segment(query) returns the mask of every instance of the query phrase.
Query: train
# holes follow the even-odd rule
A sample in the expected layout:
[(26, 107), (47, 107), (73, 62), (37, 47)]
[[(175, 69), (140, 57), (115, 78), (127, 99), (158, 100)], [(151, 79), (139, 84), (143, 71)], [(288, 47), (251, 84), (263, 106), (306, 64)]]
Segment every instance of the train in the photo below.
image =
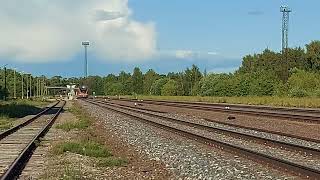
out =
[(88, 98), (89, 94), (88, 96), (88, 87), (84, 85), (81, 85), (78, 90), (77, 93), (77, 98)]

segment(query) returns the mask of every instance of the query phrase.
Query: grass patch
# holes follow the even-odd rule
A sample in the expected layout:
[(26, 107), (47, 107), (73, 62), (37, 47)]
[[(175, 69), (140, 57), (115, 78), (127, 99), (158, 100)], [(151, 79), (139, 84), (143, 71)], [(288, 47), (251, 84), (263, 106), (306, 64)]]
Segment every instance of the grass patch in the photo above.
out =
[(80, 107), (75, 105), (71, 108), (67, 110), (69, 111), (75, 115), (77, 117), (78, 121), (71, 122), (67, 122), (57, 125), (57, 128), (65, 131), (69, 131), (73, 129), (75, 129), (82, 130), (87, 128), (91, 125), (91, 121), (89, 117), (88, 117), (86, 113), (84, 113), (83, 109)]
[(80, 119), (79, 121), (75, 122), (66, 122), (62, 124), (56, 126), (58, 127), (55, 128), (61, 129), (65, 131), (69, 131), (73, 129), (77, 129), (79, 130), (88, 128), (90, 124), (90, 121), (86, 119)]
[(0, 130), (4, 130), (9, 129), (12, 127), (12, 120), (10, 120), (10, 118), (6, 116), (0, 116)]
[[(290, 107), (313, 108), (320, 108), (320, 98), (312, 97), (304, 97), (300, 98), (288, 97), (281, 97), (269, 96), (259, 97), (255, 96), (237, 97), (212, 97), (190, 96), (138, 96), (138, 99), (162, 100), (177, 101), (196, 102), (200, 102), (221, 103), (238, 104), (257, 105), (278, 106), (281, 107)], [(127, 98), (136, 98), (133, 96), (122, 96), (120, 97)]]
[(3, 102), (5, 101), (0, 102), (0, 116), (6, 116), (10, 118), (19, 118), (24, 117), (24, 116), (38, 113), (41, 109), (43, 107), (46, 105), (48, 105), (48, 102), (38, 101), (16, 100), (18, 101), (9, 101)]
[(108, 157), (112, 156), (111, 152), (106, 148), (102, 145), (93, 141), (89, 140), (82, 140), (78, 142), (64, 142), (59, 144), (54, 147), (53, 152), (56, 154), (62, 154), (65, 152), (70, 152), (87, 156), (92, 157)]
[(0, 101), (0, 130), (4, 130), (8, 129), (12, 127), (12, 122), (18, 118), (20, 118), (24, 117), (28, 115), (32, 115), (36, 114), (40, 112), (41, 108), (48, 104), (48, 102), (40, 101), (19, 100), (12, 100), (10, 101)]

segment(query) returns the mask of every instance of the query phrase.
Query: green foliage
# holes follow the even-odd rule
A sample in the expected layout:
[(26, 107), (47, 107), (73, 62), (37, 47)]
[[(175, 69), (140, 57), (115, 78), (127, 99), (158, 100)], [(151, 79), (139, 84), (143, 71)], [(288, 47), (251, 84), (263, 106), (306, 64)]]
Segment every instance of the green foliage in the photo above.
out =
[(292, 97), (297, 97), (301, 98), (299, 97), (304, 97), (308, 96), (308, 94), (306, 90), (297, 88), (296, 87), (289, 90), (289, 96)]
[(69, 131), (73, 129), (82, 130), (88, 128), (91, 124), (92, 123), (90, 119), (87, 115), (83, 110), (83, 109), (77, 106), (73, 106), (72, 108), (68, 109), (69, 111), (77, 117), (78, 121), (68, 121), (58, 125), (57, 126), (56, 128), (61, 129), (68, 132)]
[(79, 121), (75, 122), (66, 122), (62, 124), (58, 125), (57, 126), (58, 129), (61, 129), (65, 131), (69, 131), (73, 129), (79, 129), (77, 130), (85, 129), (89, 127), (91, 123), (89, 120), (85, 119), (80, 119)]
[(0, 116), (0, 131), (3, 130), (4, 130), (8, 129), (12, 127), (12, 120), (10, 120), (10, 118), (6, 116)]
[(143, 87), (143, 91), (145, 95), (150, 95), (151, 93), (151, 87), (152, 85), (156, 80), (160, 78), (160, 77), (154, 70), (150, 69), (145, 73), (144, 78)]
[(161, 90), (161, 95), (168, 96), (173, 96), (177, 95), (177, 84), (175, 80), (170, 80), (172, 79), (168, 80), (166, 84), (164, 84)]
[(152, 84), (150, 91), (152, 95), (161, 95), (161, 91), (163, 87), (168, 81), (168, 79), (166, 78), (162, 78), (157, 80)]
[(134, 67), (134, 71), (132, 77), (132, 90), (134, 93), (141, 94), (143, 93), (143, 75), (141, 71), (137, 66), (135, 69)]
[(312, 92), (316, 90), (318, 86), (319, 88), (320, 86), (320, 75), (312, 72), (308, 72), (301, 70), (296, 70), (290, 77), (288, 81), (289, 88), (292, 89), (299, 89), (303, 90), (307, 92)]
[(87, 140), (81, 140), (83, 141), (75, 142), (64, 142), (54, 146), (53, 151), (54, 154), (62, 154), (65, 152), (70, 152), (79, 154), (92, 157), (108, 157), (112, 156), (111, 152), (102, 145), (93, 141)]
[(21, 118), (28, 115), (35, 114), (39, 112), (41, 108), (38, 106), (42, 106), (49, 103), (47, 102), (29, 101), (8, 101), (4, 103), (0, 103), (0, 116), (6, 116), (10, 118)]

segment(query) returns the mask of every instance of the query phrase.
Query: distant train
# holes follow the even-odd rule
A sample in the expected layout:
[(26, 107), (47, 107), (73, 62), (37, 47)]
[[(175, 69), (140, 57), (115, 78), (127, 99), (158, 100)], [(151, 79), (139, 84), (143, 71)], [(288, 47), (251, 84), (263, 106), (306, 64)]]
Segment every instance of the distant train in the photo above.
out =
[(77, 94), (77, 98), (88, 98), (88, 87), (84, 85), (83, 85), (79, 87)]

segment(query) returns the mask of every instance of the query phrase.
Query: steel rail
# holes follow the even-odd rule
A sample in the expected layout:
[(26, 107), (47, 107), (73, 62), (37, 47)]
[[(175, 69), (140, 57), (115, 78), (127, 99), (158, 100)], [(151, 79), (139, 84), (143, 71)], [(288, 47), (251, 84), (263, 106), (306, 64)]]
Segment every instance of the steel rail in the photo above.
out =
[[(20, 173), (26, 164), (26, 163), (31, 157), (31, 155), (36, 148), (37, 146), (37, 142), (39, 142), (41, 138), (42, 137), (46, 134), (51, 127), (62, 110), (66, 103), (66, 101), (63, 101), (63, 103), (61, 107), (59, 108), (57, 112), (48, 122), (35, 136), (23, 150), (15, 160), (6, 171), (0, 178), (0, 180), (8, 180), (15, 179)], [(58, 101), (57, 105), (60, 101)]]
[(304, 166), (285, 160), (268, 155), (264, 154), (251, 150), (227, 143), (221, 141), (215, 140), (195, 134), (191, 133), (187, 131), (168, 126), (160, 123), (155, 122), (143, 117), (125, 112), (122, 111), (109, 105), (102, 105), (98, 103), (94, 102), (86, 101), (87, 102), (112, 111), (128, 116), (136, 119), (156, 126), (165, 129), (169, 130), (176, 133), (181, 134), (190, 138), (195, 139), (209, 145), (216, 146), (225, 150), (236, 153), (240, 155), (255, 161), (261, 161), (267, 163), (267, 164), (276, 168), (280, 168), (284, 170), (308, 179), (318, 179), (320, 176), (320, 172), (319, 170)]
[[(169, 106), (176, 107), (193, 109), (200, 110), (211, 111), (215, 111), (227, 113), (233, 113), (249, 115), (258, 116), (264, 116), (268, 117), (279, 118), (292, 121), (305, 122), (311, 123), (318, 124), (320, 123), (320, 116), (297, 114), (291, 114), (287, 112), (276, 112), (261, 111), (262, 108), (256, 109), (249, 107), (252, 109), (244, 109), (246, 108), (240, 109), (234, 109), (230, 107), (225, 106), (224, 108), (220, 107), (216, 107), (208, 105), (201, 105), (189, 104), (184, 102), (180, 102), (160, 101), (144, 100), (143, 102), (141, 101), (137, 101), (140, 103)], [(121, 99), (118, 101), (133, 101), (131, 100)], [(293, 112), (295, 111), (290, 111)]]

